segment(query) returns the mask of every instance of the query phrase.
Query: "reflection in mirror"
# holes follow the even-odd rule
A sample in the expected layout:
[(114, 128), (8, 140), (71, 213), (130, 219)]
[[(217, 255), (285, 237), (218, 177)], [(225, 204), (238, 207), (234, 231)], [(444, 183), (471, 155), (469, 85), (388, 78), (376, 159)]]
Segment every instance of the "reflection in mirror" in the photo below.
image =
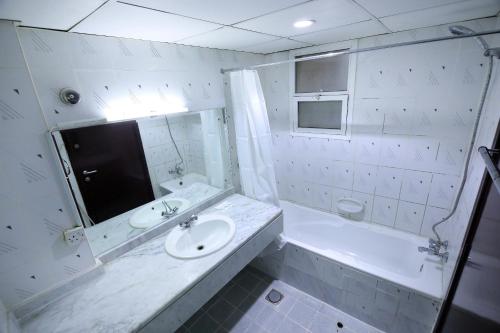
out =
[(227, 133), (222, 109), (181, 113), (172, 115), (109, 123), (103, 123), (57, 130), (52, 133), (74, 199), (94, 253), (98, 255), (187, 210), (196, 206), (232, 186)]

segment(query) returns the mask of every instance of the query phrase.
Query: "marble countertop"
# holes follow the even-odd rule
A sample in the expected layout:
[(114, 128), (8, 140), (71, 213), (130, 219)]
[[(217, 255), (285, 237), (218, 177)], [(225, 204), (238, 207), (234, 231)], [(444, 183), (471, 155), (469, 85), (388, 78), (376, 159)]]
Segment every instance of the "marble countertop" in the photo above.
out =
[[(88, 240), (95, 255), (99, 255), (116, 246), (123, 243), (132, 238), (143, 233), (146, 229), (133, 228), (129, 224), (129, 219), (133, 213), (144, 206), (144, 205), (114, 217), (96, 225), (85, 229)], [(193, 183), (185, 188), (177, 190), (173, 193), (167, 195), (162, 198), (174, 197), (189, 200), (190, 204), (190, 208), (194, 207), (221, 192), (221, 189), (202, 183)]]
[(282, 212), (280, 208), (254, 200), (238, 194), (234, 194), (205, 210), (201, 214), (209, 213), (226, 215), (232, 218), (236, 225), (236, 233), (231, 242), (222, 249), (205, 257), (188, 260), (177, 259), (167, 254), (164, 247), (166, 233), (141, 245), (103, 266), (103, 273), (76, 288), (70, 293), (55, 301), (23, 321), (22, 326), (23, 332), (125, 332), (136, 331), (182, 295), (243, 244), (251, 237), (277, 217)]

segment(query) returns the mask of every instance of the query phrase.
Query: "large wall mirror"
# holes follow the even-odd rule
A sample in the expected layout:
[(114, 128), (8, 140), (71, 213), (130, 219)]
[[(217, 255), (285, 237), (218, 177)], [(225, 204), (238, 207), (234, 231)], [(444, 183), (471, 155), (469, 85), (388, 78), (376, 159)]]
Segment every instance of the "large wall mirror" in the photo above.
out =
[(52, 134), (66, 177), (69, 190), (84, 226), (94, 254), (98, 255), (187, 210), (195, 207), (232, 186), (227, 130), (222, 108), (197, 112), (190, 112), (147, 118), (73, 126), (54, 130)]

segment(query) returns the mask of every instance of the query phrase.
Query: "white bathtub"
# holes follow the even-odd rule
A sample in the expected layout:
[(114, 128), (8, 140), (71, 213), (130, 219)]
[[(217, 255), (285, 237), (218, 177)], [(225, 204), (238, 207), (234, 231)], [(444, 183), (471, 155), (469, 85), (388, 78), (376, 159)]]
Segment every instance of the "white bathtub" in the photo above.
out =
[(438, 260), (423, 253), (418, 253), (417, 246), (429, 246), (426, 238), (370, 223), (352, 221), (334, 214), (327, 213), (297, 205), (286, 201), (280, 201), (284, 214), (284, 236), (287, 242), (292, 243), (308, 250), (376, 276), (435, 298), (442, 298), (442, 267)]

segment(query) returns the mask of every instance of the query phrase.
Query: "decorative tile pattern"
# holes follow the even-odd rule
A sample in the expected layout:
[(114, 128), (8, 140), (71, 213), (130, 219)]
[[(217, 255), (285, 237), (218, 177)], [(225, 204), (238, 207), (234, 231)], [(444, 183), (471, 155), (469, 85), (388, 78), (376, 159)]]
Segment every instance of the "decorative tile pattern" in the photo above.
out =
[[(289, 126), (289, 108), (290, 72), (288, 66), (278, 66), (261, 70), (264, 94), (269, 111), (271, 129), (274, 137), (275, 165), (279, 187), (280, 198), (322, 210), (336, 212), (336, 200), (342, 196), (351, 196), (367, 202), (364, 221), (378, 223), (415, 234), (428, 235), (428, 225), (431, 214), (427, 214), (426, 227), (422, 226), (426, 210), (449, 209), (454, 199), (467, 150), (467, 142), (472, 129), (485, 72), (484, 59), (474, 43), (435, 43), (359, 54), (356, 58), (357, 66), (353, 110), (350, 141), (290, 135)], [(446, 27), (439, 26), (374, 37), (359, 39), (359, 47), (404, 41), (413, 35), (425, 34), (434, 36), (442, 34)], [(408, 206), (400, 201), (419, 206), (418, 217), (407, 223), (402, 223), (402, 215), (397, 208)], [(319, 205), (312, 186), (304, 191), (304, 181), (322, 186), (323, 202)], [(286, 52), (267, 57), (270, 62), (289, 58)], [(481, 25), (494, 27), (495, 20), (482, 20)], [(329, 167), (327, 174), (318, 172), (324, 165)], [(332, 200), (331, 205), (324, 203), (330, 192)]]
[[(87, 241), (74, 248), (67, 248), (61, 236), (61, 230), (73, 227), (78, 223), (67, 195), (46, 135), (48, 129), (62, 123), (92, 120), (106, 118), (116, 111), (125, 115), (138, 110), (147, 112), (166, 104), (183, 103), (192, 111), (225, 106), (224, 87), (220, 72), (220, 67), (233, 67), (262, 62), (264, 57), (259, 55), (129, 39), (124, 39), (24, 28), (15, 28), (12, 23), (3, 20), (0, 25), (3, 46), (0, 59), (0, 148), (1, 160), (0, 193), (0, 296), (8, 309), (28, 298), (66, 279), (71, 278), (93, 266), (95, 262)], [(179, 148), (185, 155), (189, 170), (202, 172), (205, 167), (197, 139), (200, 132), (194, 123), (186, 128), (193, 140), (182, 140)], [(147, 155), (155, 160), (154, 172), (159, 180), (168, 179), (168, 156), (174, 155), (168, 145), (155, 141)], [(59, 89), (69, 86), (81, 93), (82, 98), (79, 104), (71, 106), (60, 103), (58, 96)], [(164, 128), (160, 132), (164, 136)]]

